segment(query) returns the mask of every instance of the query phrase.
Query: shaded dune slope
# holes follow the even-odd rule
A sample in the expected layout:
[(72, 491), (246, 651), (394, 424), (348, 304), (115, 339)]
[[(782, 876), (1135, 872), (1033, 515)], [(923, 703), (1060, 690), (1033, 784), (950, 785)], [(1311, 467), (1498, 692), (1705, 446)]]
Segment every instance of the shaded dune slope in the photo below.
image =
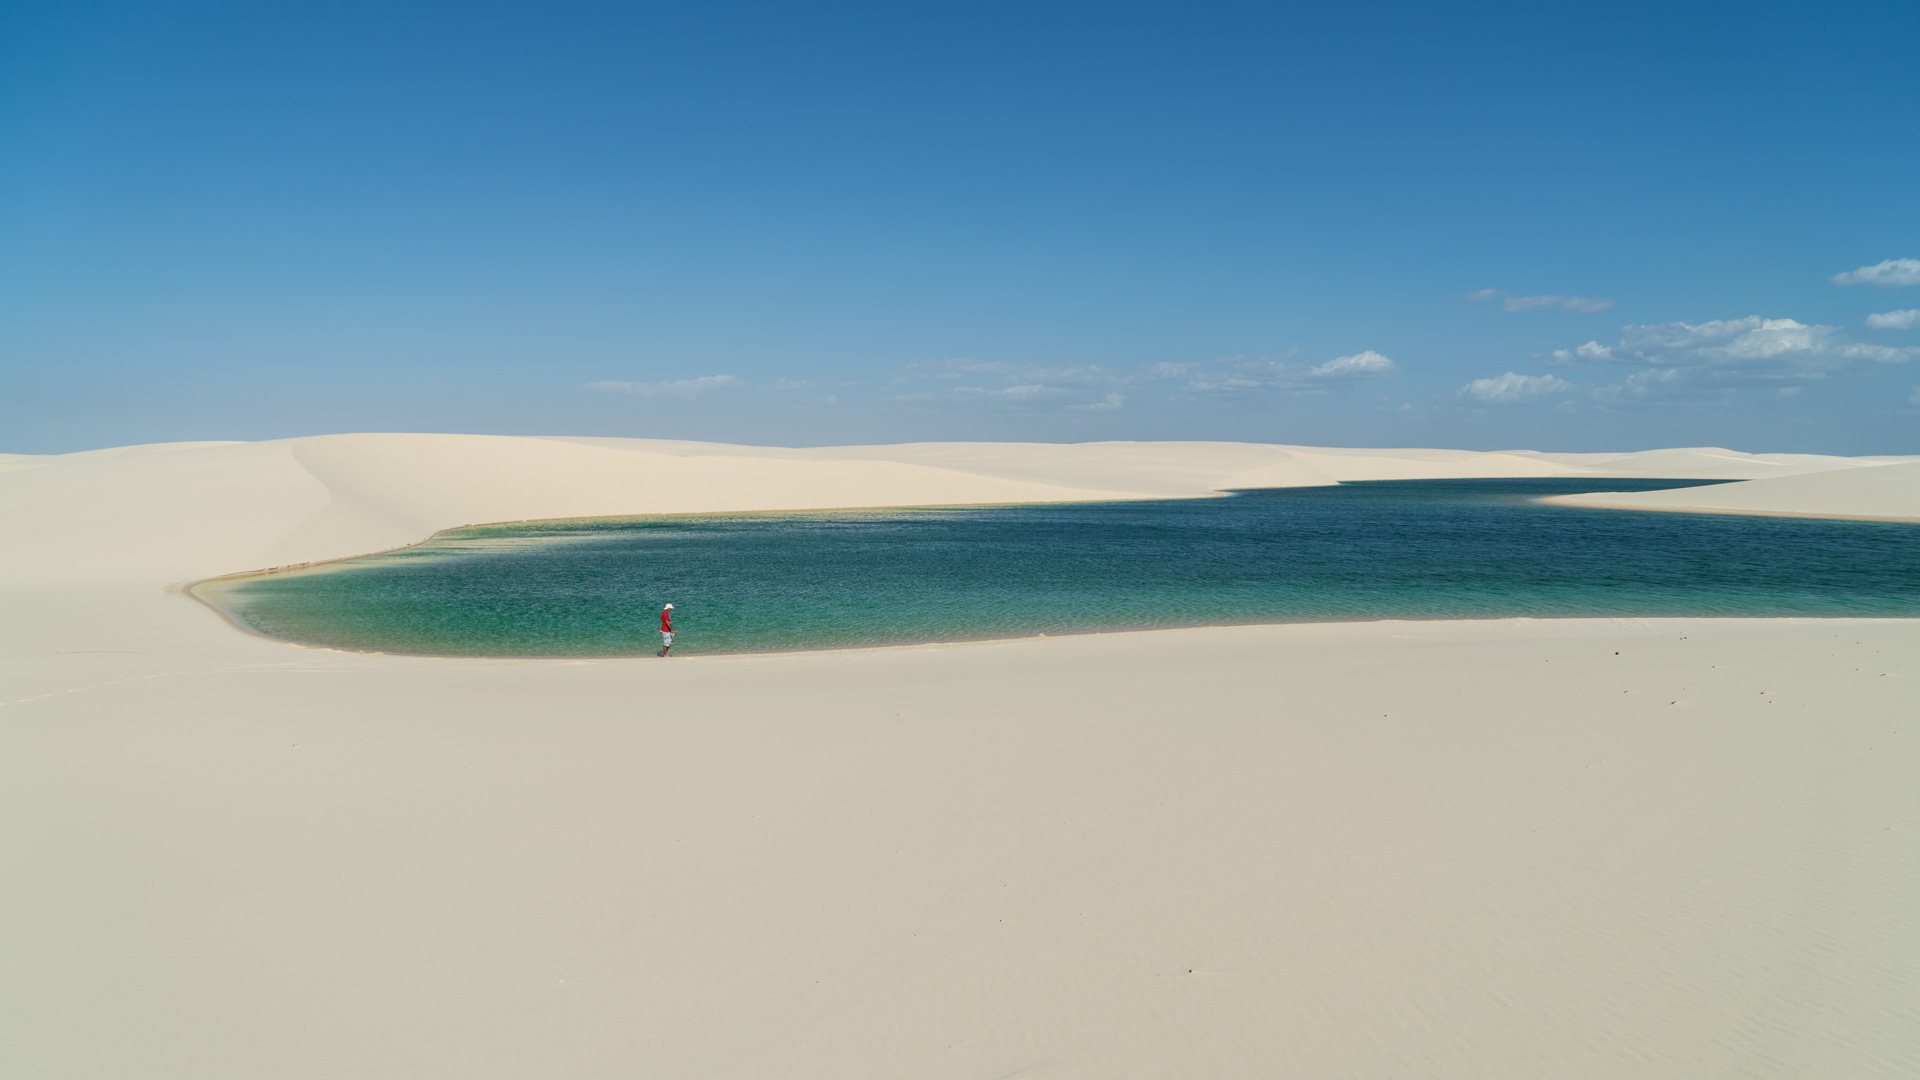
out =
[(347, 434), (252, 443), (174, 443), (51, 456), (10, 455), (0, 476), (0, 546), (15, 554), (0, 571), (0, 583), (106, 580), (164, 583), (356, 555), (415, 543), (445, 528), (496, 521), (643, 514), (1193, 497), (1231, 489), (1323, 485), (1347, 481), (1502, 476), (1763, 478), (1702, 492), (1599, 497), (1586, 504), (1652, 509), (1713, 508), (1884, 517), (1920, 516), (1920, 461), (1741, 454), (1715, 447), (1594, 456), (1412, 449), (1374, 450), (1208, 442), (1051, 444), (953, 443), (790, 449), (640, 439), (516, 437), (436, 434)]

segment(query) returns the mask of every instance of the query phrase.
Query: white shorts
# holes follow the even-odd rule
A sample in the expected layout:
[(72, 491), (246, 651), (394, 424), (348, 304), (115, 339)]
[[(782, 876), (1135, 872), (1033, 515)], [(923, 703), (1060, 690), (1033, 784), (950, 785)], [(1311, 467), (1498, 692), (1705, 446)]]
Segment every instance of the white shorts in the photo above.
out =
[(670, 647), (673, 643), (674, 634), (670, 631), (661, 631), (663, 647)]

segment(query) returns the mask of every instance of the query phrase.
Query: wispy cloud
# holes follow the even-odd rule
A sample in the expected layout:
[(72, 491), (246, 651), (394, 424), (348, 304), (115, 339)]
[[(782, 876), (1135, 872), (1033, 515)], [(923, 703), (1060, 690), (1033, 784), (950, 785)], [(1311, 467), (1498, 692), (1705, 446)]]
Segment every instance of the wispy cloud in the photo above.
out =
[(1650, 368), (1632, 373), (1619, 383), (1600, 384), (1588, 388), (1592, 400), (1604, 408), (1621, 408), (1695, 405), (1727, 401), (1738, 386), (1725, 381), (1716, 381), (1697, 372), (1679, 368)]
[(1865, 285), (1875, 287), (1886, 287), (1920, 285), (1920, 259), (1903, 258), (1886, 260), (1879, 263), (1832, 275), (1830, 280), (1838, 286)]
[(1325, 363), (1309, 368), (1306, 374), (1309, 379), (1322, 380), (1342, 380), (1375, 378), (1395, 374), (1399, 369), (1398, 365), (1388, 357), (1371, 350), (1366, 350), (1354, 355), (1339, 357)]
[(1338, 357), (1320, 364), (1311, 366), (1267, 357), (1233, 357), (1218, 359), (1212, 366), (1199, 368), (1180, 389), (1186, 394), (1213, 395), (1229, 393), (1285, 391), (1299, 393), (1323, 393), (1339, 384), (1385, 377), (1399, 372), (1399, 365), (1379, 352), (1366, 350), (1356, 354)]
[(624, 394), (646, 398), (666, 397), (692, 399), (713, 391), (744, 385), (743, 380), (730, 375), (723, 374), (689, 379), (655, 382), (639, 382), (605, 381), (586, 384), (586, 388), (602, 392)]
[(1682, 322), (1624, 326), (1618, 345), (1603, 346), (1594, 340), (1573, 349), (1557, 349), (1543, 358), (1549, 365), (1624, 364), (1699, 369), (1720, 375), (1772, 379), (1822, 378), (1835, 372), (1877, 364), (1901, 363), (1920, 357), (1920, 348), (1888, 346), (1850, 341), (1838, 327), (1804, 324), (1792, 319), (1769, 319), (1751, 315), (1742, 319), (1714, 320), (1696, 324)]
[(1234, 356), (1216, 359), (1211, 365), (1188, 365), (1187, 377), (1178, 389), (1187, 394), (1216, 395), (1296, 389), (1303, 385), (1306, 365), (1290, 363), (1286, 358)]
[(756, 391), (780, 395), (784, 397), (789, 407), (796, 409), (809, 409), (819, 405), (836, 406), (840, 403), (837, 394), (820, 394), (829, 384), (828, 380), (778, 378), (770, 381), (758, 384), (754, 387)]
[(1484, 289), (1467, 294), (1468, 301), (1477, 302), (1500, 299), (1504, 311), (1511, 313), (1534, 310), (1551, 310), (1576, 314), (1591, 314), (1606, 310), (1614, 306), (1615, 301), (1611, 299), (1573, 296), (1548, 295), (1516, 296), (1504, 290)]
[(1594, 340), (1572, 349), (1556, 350), (1541, 359), (1551, 366), (1625, 365), (1642, 368), (1619, 383), (1592, 387), (1592, 398), (1601, 405), (1680, 404), (1724, 400), (1732, 391), (1745, 387), (1778, 387), (1782, 383), (1823, 379), (1845, 372), (1920, 359), (1920, 347), (1895, 347), (1852, 341), (1838, 327), (1804, 324), (1792, 319), (1770, 319), (1752, 316), (1740, 319), (1625, 326), (1618, 343), (1607, 347)]
[(1474, 380), (1460, 389), (1459, 394), (1483, 405), (1516, 405), (1535, 401), (1543, 397), (1573, 390), (1575, 385), (1552, 375), (1530, 376), (1509, 371), (1502, 375)]
[(1599, 345), (1597, 341), (1590, 341), (1571, 350), (1554, 350), (1541, 360), (1550, 366), (1571, 366), (1579, 364), (1615, 362), (1613, 347)]
[(1082, 411), (1109, 411), (1124, 408), (1132, 388), (1168, 377), (1162, 366), (1120, 370), (1096, 365), (1050, 366), (964, 359), (918, 362), (895, 374), (894, 382), (904, 390), (895, 399), (908, 403), (989, 406), (1019, 409), (1068, 409)]
[(1052, 409), (1092, 412), (1117, 411), (1136, 399), (1221, 399), (1269, 392), (1324, 393), (1342, 384), (1390, 376), (1400, 367), (1386, 356), (1370, 350), (1312, 365), (1291, 362), (1291, 353), (1281, 357), (1226, 357), (1210, 363), (1160, 363), (1123, 368), (1094, 365), (1053, 366), (961, 359), (917, 363), (895, 374), (896, 400), (926, 405), (970, 405), (1039, 410)]
[(1920, 309), (1904, 309), (1881, 313), (1869, 314), (1864, 321), (1868, 328), (1879, 330), (1905, 330), (1920, 325)]

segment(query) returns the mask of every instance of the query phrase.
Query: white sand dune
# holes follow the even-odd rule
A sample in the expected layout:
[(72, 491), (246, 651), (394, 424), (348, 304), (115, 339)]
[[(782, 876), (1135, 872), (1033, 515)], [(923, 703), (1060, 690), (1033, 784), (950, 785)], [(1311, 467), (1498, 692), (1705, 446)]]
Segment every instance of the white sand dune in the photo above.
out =
[(1869, 466), (1920, 461), (1920, 456), (1839, 457), (1801, 454), (1747, 454), (1721, 448), (1710, 447), (1646, 451), (1622, 455), (1600, 454), (1537, 454), (1540, 458), (1601, 473), (1650, 477), (1740, 480), (1855, 469)]
[[(0, 548), (16, 556), (0, 567), (0, 580), (159, 579), (169, 582), (355, 555), (417, 542), (443, 528), (494, 521), (607, 515), (1200, 496), (1239, 488), (1301, 486), (1358, 480), (1504, 476), (1776, 477), (1785, 472), (1854, 472), (1886, 460), (1745, 455), (1713, 449), (1608, 456), (1430, 450), (1356, 450), (1221, 443), (972, 444), (938, 443), (797, 450), (633, 439), (529, 438), (460, 435), (354, 434), (251, 443), (176, 443), (15, 460), (0, 488)], [(1828, 490), (1811, 480), (1804, 491)]]
[(1920, 522), (1920, 461), (1866, 468), (1775, 477), (1731, 484), (1650, 492), (1606, 492), (1550, 497), (1545, 502), (1620, 509), (1905, 521)]
[(0, 546), (16, 555), (0, 573), (35, 580), (157, 579), (168, 582), (365, 553), (415, 543), (447, 527), (493, 521), (647, 513), (686, 513), (772, 509), (1139, 498), (1139, 492), (1004, 479), (902, 462), (817, 460), (779, 454), (669, 453), (636, 439), (616, 447), (538, 438), (399, 434), (330, 436), (257, 443), (178, 447), (148, 454), (83, 455), (6, 475), (0, 490)]
[(1638, 455), (1368, 451), (1238, 444), (924, 445), (790, 450), (639, 440), (354, 435), (0, 458), (0, 1077), (212, 1080), (351, 1076), (841, 1078), (1372, 1076), (1905, 1077), (1920, 1073), (1919, 741), (1913, 728), (1920, 622), (1892, 620), (1576, 620), (1245, 627), (774, 656), (543, 662), (400, 658), (301, 648), (237, 633), (178, 589), (196, 578), (395, 547), (457, 524), (558, 516), (1203, 495), (1223, 488), (1428, 476), (1761, 477), (1683, 495), (1818, 512), (1895, 508), (1920, 464), (1690, 450)]

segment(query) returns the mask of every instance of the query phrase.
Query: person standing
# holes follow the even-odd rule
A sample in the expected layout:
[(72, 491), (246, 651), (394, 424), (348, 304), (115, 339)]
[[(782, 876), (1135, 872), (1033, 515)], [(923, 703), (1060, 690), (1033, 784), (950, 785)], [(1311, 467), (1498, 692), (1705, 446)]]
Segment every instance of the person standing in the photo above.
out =
[(667, 657), (673, 644), (674, 636), (671, 618), (674, 607), (673, 603), (667, 603), (660, 613), (660, 628), (662, 639), (662, 647), (658, 655), (662, 657)]

